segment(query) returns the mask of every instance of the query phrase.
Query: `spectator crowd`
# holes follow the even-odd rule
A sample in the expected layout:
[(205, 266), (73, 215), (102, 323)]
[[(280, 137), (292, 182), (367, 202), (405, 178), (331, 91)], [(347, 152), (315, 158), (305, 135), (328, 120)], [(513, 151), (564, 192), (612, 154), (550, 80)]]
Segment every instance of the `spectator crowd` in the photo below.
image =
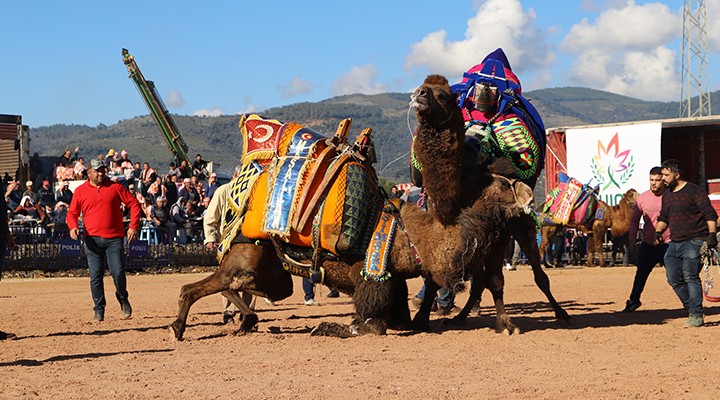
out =
[[(202, 217), (219, 184), (215, 173), (210, 173), (209, 163), (198, 153), (190, 166), (184, 159), (178, 164), (170, 162), (166, 170), (153, 167), (147, 162), (132, 162), (126, 150), (110, 150), (95, 157), (106, 166), (109, 179), (123, 185), (135, 195), (142, 207), (143, 226), (159, 228), (170, 235), (166, 239), (182, 243), (203, 241)], [(51, 173), (42, 176), (43, 168), (37, 152), (30, 159), (30, 180), (23, 183), (6, 173), (4, 179), (6, 186), (5, 197), (10, 224), (15, 227), (15, 233), (25, 233), (20, 228), (30, 229), (35, 227), (64, 226), (67, 211), (72, 201), (73, 193), (70, 182), (87, 179), (88, 160), (79, 155), (79, 146), (72, 151), (68, 147), (54, 164)], [(41, 188), (34, 187), (34, 181), (42, 182)]]

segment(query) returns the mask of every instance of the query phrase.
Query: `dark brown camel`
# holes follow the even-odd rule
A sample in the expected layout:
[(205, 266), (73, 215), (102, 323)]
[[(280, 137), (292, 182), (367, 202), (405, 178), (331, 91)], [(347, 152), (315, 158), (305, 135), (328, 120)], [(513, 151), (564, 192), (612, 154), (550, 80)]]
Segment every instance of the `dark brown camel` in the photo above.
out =
[[(602, 201), (598, 201), (598, 207), (603, 209), (603, 219), (593, 219), (585, 224), (569, 223), (567, 227), (579, 229), (588, 234), (588, 251), (587, 266), (592, 267), (594, 259), (594, 254), (598, 254), (599, 264), (600, 267), (605, 267), (602, 247), (606, 232), (609, 228), (614, 241), (628, 233), (631, 219), (634, 207), (638, 194), (635, 189), (629, 189), (623, 196), (617, 205), (611, 206)], [(558, 226), (556, 225), (548, 225), (542, 227), (541, 231), (542, 235), (540, 246), (540, 254), (547, 267), (551, 265), (546, 262), (546, 254), (550, 259), (552, 264), (552, 252), (550, 251), (552, 244), (552, 240), (555, 236)]]
[[(463, 235), (469, 239), (481, 233), (467, 223), (468, 218), (460, 218), (462, 211), (479, 198), (478, 190), (483, 187), (482, 176), (475, 171), (479, 168), (477, 155), (465, 142), (464, 120), (446, 78), (439, 75), (430, 75), (420, 87), (413, 93), (411, 106), (415, 108), (419, 125), (413, 146), (415, 155), (422, 168), (422, 184), (428, 195), (429, 210), (446, 226), (457, 224), (463, 225)], [(479, 264), (476, 269), (468, 301), (463, 309), (453, 320), (458, 323), (463, 323), (485, 286), (492, 292), (497, 311), (497, 331), (518, 332), (504, 311), (503, 302), (503, 286), (502, 255), (511, 235), (515, 238), (529, 259), (534, 275), (536, 284), (546, 296), (559, 320), (568, 321), (570, 317), (555, 300), (551, 292), (549, 279), (542, 268), (540, 255), (536, 240), (536, 223), (531, 215), (522, 215), (512, 220), (503, 230), (494, 233), (503, 238), (493, 250), (477, 258)], [(427, 326), (433, 296), (427, 296), (413, 321), (416, 327)], [(513, 178), (514, 169), (507, 159), (499, 158), (489, 166), (490, 171)], [(438, 289), (434, 282), (426, 283), (429, 294)], [(445, 283), (446, 288), (454, 287)]]
[[(387, 328), (406, 329), (410, 327), (410, 315), (407, 301), (408, 293), (406, 280), (424, 275), (429, 283), (436, 280), (441, 284), (463, 274), (464, 264), (448, 262), (449, 256), (466, 247), (467, 235), (463, 236), (460, 226), (447, 227), (427, 213), (412, 205), (406, 205), (398, 212), (405, 229), (399, 229), (390, 249), (389, 280), (381, 282), (361, 278), (364, 259), (359, 256), (342, 256), (336, 260), (324, 260), (321, 265), (325, 272), (325, 284), (353, 296), (356, 314), (353, 325), (339, 330), (315, 333), (319, 334), (348, 336), (365, 333), (385, 334)], [(181, 340), (185, 330), (188, 313), (192, 304), (202, 297), (221, 292), (237, 306), (244, 317), (238, 331), (250, 331), (258, 321), (257, 315), (241, 301), (237, 291), (244, 291), (276, 301), (291, 296), (293, 287), (290, 274), (284, 270), (272, 245), (266, 242), (252, 243), (239, 237), (224, 257), (218, 270), (205, 279), (182, 287), (177, 318), (170, 326), (176, 339)], [(501, 177), (494, 177), (486, 171), (479, 171), (483, 176), (484, 188), (476, 190), (487, 200), (473, 207), (473, 217), (481, 221), (487, 228), (474, 237), (474, 258), (483, 255), (485, 249), (496, 240), (494, 232), (504, 226), (509, 219), (516, 217), (521, 209), (527, 209), (532, 201), (532, 190), (526, 185)], [(415, 246), (423, 264), (418, 264), (410, 243)]]

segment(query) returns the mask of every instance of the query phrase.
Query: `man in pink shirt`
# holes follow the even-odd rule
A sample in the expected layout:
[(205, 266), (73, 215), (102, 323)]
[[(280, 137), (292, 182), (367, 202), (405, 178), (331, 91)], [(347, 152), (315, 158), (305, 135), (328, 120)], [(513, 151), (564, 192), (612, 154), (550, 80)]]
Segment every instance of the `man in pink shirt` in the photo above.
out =
[[(641, 306), (640, 297), (645, 286), (650, 273), (656, 264), (662, 263), (667, 249), (670, 237), (670, 229), (666, 230), (663, 234), (661, 243), (656, 244), (655, 235), (655, 229), (662, 205), (662, 196), (665, 190), (665, 186), (662, 179), (662, 167), (653, 167), (650, 171), (650, 190), (646, 191), (638, 196), (630, 224), (629, 233), (629, 242), (631, 253), (637, 254), (637, 268), (631, 293), (625, 308), (622, 312), (628, 313), (634, 311)], [(642, 235), (642, 242), (638, 249), (636, 242), (637, 234), (641, 217), (643, 222)]]
[(88, 170), (88, 180), (75, 190), (66, 220), (72, 240), (77, 240), (80, 233), (78, 222), (79, 216), (83, 214), (84, 236), (84, 246), (89, 268), (91, 292), (94, 303), (94, 321), (103, 321), (106, 302), (104, 292), (103, 277), (104, 271), (102, 258), (105, 258), (116, 289), (116, 297), (120, 304), (124, 318), (131, 318), (132, 309), (128, 300), (128, 293), (126, 289), (126, 277), (122, 262), (123, 242), (126, 235), (123, 221), (121, 203), (130, 209), (130, 223), (127, 233), (128, 242), (136, 240), (140, 226), (140, 205), (134, 195), (122, 185), (107, 178), (105, 165), (99, 159), (93, 159)]

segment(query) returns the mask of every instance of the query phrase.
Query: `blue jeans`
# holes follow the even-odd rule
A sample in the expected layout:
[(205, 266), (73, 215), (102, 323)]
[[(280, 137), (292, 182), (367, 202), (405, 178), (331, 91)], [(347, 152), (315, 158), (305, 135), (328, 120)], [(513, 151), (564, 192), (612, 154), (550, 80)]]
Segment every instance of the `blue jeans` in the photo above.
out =
[(703, 243), (703, 239), (696, 238), (678, 242), (674, 241), (670, 242), (664, 258), (666, 269), (667, 280), (689, 314), (702, 315), (703, 311), (702, 303), (703, 299), (702, 287), (699, 274), (701, 269), (700, 252), (700, 248)]
[(306, 301), (314, 299), (314, 285), (311, 279), (307, 278), (303, 278), (302, 281), (302, 286), (304, 293), (304, 300)]
[[(454, 301), (454, 294), (451, 290), (441, 287), (438, 291), (437, 301), (438, 305), (444, 308), (447, 308), (453, 305)], [(416, 297), (420, 299), (424, 299), (425, 295), (426, 287), (424, 283), (422, 287), (416, 296)]]
[(87, 236), (85, 239), (85, 248), (90, 274), (90, 278), (91, 294), (93, 299), (95, 311), (104, 311), (106, 303), (103, 280), (104, 275), (103, 258), (106, 259), (110, 275), (112, 276), (116, 290), (116, 298), (122, 304), (128, 301), (128, 293), (126, 289), (126, 278), (124, 269), (122, 265), (121, 258), (124, 238), (116, 238), (108, 239), (97, 237)]

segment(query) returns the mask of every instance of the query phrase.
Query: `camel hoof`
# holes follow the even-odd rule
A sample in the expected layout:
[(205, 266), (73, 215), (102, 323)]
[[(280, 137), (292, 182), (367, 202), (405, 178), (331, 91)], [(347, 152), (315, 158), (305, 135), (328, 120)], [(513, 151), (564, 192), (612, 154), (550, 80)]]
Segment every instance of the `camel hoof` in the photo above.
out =
[(169, 331), (172, 335), (175, 340), (179, 341), (183, 341), (183, 336), (184, 330), (179, 322), (180, 321), (174, 321), (173, 323), (168, 326)]
[(463, 314), (459, 314), (454, 317), (450, 319), (449, 318), (449, 323), (453, 325), (465, 325), (467, 320), (467, 316), (461, 315)]
[(255, 327), (259, 320), (257, 314), (252, 313), (254, 314), (249, 314), (243, 317), (240, 325), (239, 332), (249, 332)]
[(508, 335), (515, 335), (520, 334), (520, 329), (516, 326), (509, 320), (502, 321), (498, 320), (496, 324), (496, 333), (500, 333)]
[(388, 328), (394, 330), (401, 331), (405, 331), (412, 330), (411, 323), (409, 322), (407, 323), (388, 324)]
[(558, 312), (556, 312), (556, 319), (559, 321), (569, 324), (573, 321), (573, 319), (565, 310), (561, 310)]
[(411, 327), (413, 331), (426, 332), (430, 331), (430, 327), (429, 322), (428, 320), (418, 321), (413, 320), (411, 324)]
[(327, 336), (332, 337), (347, 338), (360, 335), (355, 328), (356, 327), (343, 324), (331, 322), (322, 322), (315, 328), (311, 331), (310, 336)]

